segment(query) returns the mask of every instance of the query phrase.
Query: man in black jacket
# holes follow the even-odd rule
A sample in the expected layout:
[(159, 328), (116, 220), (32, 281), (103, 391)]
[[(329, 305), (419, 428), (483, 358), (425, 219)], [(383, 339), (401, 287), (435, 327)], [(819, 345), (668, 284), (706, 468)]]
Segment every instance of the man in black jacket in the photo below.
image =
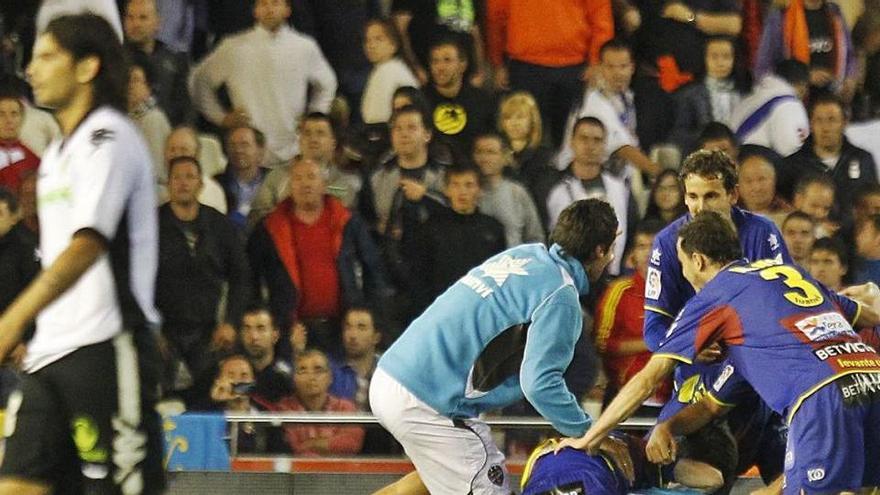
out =
[(823, 95), (814, 99), (810, 108), (810, 121), (811, 133), (800, 149), (785, 159), (780, 169), (778, 184), (779, 193), (791, 200), (795, 183), (805, 175), (815, 173), (829, 175), (833, 180), (839, 193), (835, 203), (837, 213), (845, 215), (849, 214), (852, 195), (843, 193), (847, 191), (853, 191), (870, 184), (877, 183), (875, 163), (870, 153), (851, 144), (843, 134), (847, 123), (843, 104), (839, 98), (833, 95)]
[[(200, 382), (215, 360), (210, 351), (231, 350), (236, 342), (236, 329), (250, 296), (250, 274), (242, 243), (236, 228), (227, 217), (210, 207), (198, 203), (197, 198), (202, 186), (201, 167), (196, 159), (189, 157), (178, 157), (169, 162), (169, 189), (170, 201), (159, 208), (159, 264), (156, 288), (156, 304), (164, 318), (163, 333), (170, 351), (175, 352), (185, 363), (196, 382), (196, 395), (206, 390), (199, 390)], [(218, 309), (225, 291), (226, 297), (225, 313), (218, 322)]]

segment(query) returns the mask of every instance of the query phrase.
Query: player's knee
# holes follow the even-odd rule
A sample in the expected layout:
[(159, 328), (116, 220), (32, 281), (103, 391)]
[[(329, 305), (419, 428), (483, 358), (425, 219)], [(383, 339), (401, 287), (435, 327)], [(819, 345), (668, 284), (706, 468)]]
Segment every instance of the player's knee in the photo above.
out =
[(676, 481), (688, 487), (710, 493), (722, 488), (725, 484), (725, 479), (723, 473), (718, 469), (706, 463), (687, 459), (682, 459), (675, 465), (674, 474)]

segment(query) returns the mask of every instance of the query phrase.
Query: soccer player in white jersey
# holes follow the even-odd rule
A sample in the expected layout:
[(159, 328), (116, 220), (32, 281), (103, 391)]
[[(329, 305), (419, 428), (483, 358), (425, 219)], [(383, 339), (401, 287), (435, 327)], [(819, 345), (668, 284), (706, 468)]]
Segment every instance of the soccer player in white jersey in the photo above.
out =
[(0, 363), (19, 343), (25, 326), (36, 318), (36, 333), (27, 346), (22, 387), (10, 401), (7, 413), (5, 454), (0, 471), (0, 494), (94, 493), (119, 494), (159, 493), (164, 487), (159, 420), (153, 409), (157, 393), (155, 366), (158, 362), (153, 331), (159, 322), (153, 303), (158, 243), (155, 197), (149, 152), (135, 125), (124, 114), (127, 70), (121, 45), (106, 19), (90, 14), (55, 18), (37, 40), (28, 74), (38, 104), (52, 109), (64, 135), (49, 146), (43, 157), (37, 184), (43, 271), (0, 318)]

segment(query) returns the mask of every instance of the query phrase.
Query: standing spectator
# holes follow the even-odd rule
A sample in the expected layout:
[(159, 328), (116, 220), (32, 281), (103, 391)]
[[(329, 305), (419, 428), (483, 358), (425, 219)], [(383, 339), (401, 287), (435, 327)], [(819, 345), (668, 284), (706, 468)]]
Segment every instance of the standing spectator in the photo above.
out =
[(157, 103), (174, 126), (187, 123), (194, 117), (192, 105), (187, 89), (187, 78), (189, 71), (189, 60), (187, 54), (175, 50), (156, 38), (162, 23), (157, 7), (156, 0), (127, 0), (124, 19), (125, 38), (127, 46), (131, 51), (143, 53), (149, 66), (143, 69), (152, 75), (149, 82)]
[(430, 68), (430, 82), (424, 89), (425, 95), (429, 103), (429, 110), (433, 120), (435, 142), (450, 148), (453, 163), (460, 165), (469, 161), (473, 138), (478, 134), (492, 129), (495, 122), (495, 103), (489, 93), (472, 85), (465, 77), (469, 61), (465, 49), (454, 39), (447, 38), (439, 40), (432, 44), (429, 52)]
[[(812, 100), (810, 110), (810, 134), (799, 151), (786, 158), (782, 165), (778, 187), (784, 196), (792, 194), (792, 188), (799, 177), (809, 174), (823, 174), (832, 178), (839, 192), (854, 191), (865, 185), (877, 183), (876, 166), (870, 153), (851, 144), (844, 134), (846, 123), (845, 109), (842, 101), (833, 95), (823, 95)], [(836, 211), (847, 215), (850, 207), (850, 195), (844, 194), (837, 198)]]
[(695, 150), (697, 137), (703, 128), (710, 122), (718, 122), (729, 124), (733, 109), (737, 106), (744, 95), (734, 72), (736, 47), (734, 39), (725, 37), (715, 37), (708, 40), (705, 46), (705, 71), (702, 79), (680, 89), (675, 93), (676, 105), (675, 118), (669, 139), (677, 145), (682, 154), (686, 155)]
[(526, 0), (487, 0), (487, 40), (489, 59), (494, 68), (496, 88), (528, 91), (535, 97), (555, 148), (564, 140), (566, 118), (572, 105), (583, 91), (588, 66), (599, 64), (600, 58), (599, 48), (613, 37), (614, 29), (610, 0), (559, 0), (551, 2), (534, 2)]
[(856, 251), (852, 273), (852, 282), (856, 284), (868, 282), (880, 283), (880, 215), (870, 215), (856, 227), (856, 233), (855, 237)]
[(546, 197), (550, 189), (559, 177), (559, 173), (553, 165), (553, 152), (543, 144), (543, 131), (540, 111), (534, 98), (528, 92), (513, 92), (502, 99), (499, 106), (497, 127), (510, 143), (513, 153), (513, 160), (510, 167), (505, 168), (505, 172), (509, 177), (522, 183), (530, 192), (537, 208), (543, 225), (547, 226)]
[[(580, 105), (568, 119), (573, 124), (576, 119), (588, 116), (594, 117), (601, 121), (607, 130), (606, 149), (606, 156), (632, 165), (642, 171), (656, 176), (660, 171), (660, 166), (645, 155), (641, 150), (636, 132), (637, 118), (633, 92), (630, 87), (635, 68), (631, 47), (621, 40), (615, 39), (602, 44), (599, 54), (600, 61), (599, 72), (602, 82), (599, 87), (587, 89)], [(570, 150), (569, 139), (573, 136), (569, 133), (565, 136), (563, 145), (556, 162), (561, 165), (570, 159)], [(627, 176), (635, 176), (631, 171)]]
[(292, 367), (290, 363), (278, 355), (277, 346), (280, 336), (280, 332), (276, 326), (268, 308), (261, 306), (251, 306), (244, 311), (241, 322), (240, 333), (241, 344), (253, 368), (255, 379), (254, 394), (270, 402), (275, 402), (292, 393)]
[(364, 31), (364, 39), (363, 46), (367, 59), (372, 65), (360, 103), (361, 116), (364, 124), (384, 124), (388, 122), (392, 112), (392, 99), (395, 91), (400, 87), (415, 86), (419, 85), (411, 70), (400, 55), (401, 51), (401, 41), (400, 36), (393, 24), (389, 20), (375, 19), (367, 22)]
[(788, 214), (783, 222), (780, 230), (793, 262), (802, 267), (809, 267), (809, 254), (816, 239), (815, 232), (815, 223), (811, 216), (803, 212), (797, 210)]
[(740, 157), (739, 174), (739, 205), (746, 210), (763, 215), (773, 220), (776, 225), (780, 226), (785, 217), (793, 209), (777, 194), (776, 181), (776, 170), (774, 166), (773, 153), (763, 148), (754, 147), (752, 151), (742, 153)]
[[(160, 176), (156, 177), (158, 194), (160, 203), (168, 200), (168, 191), (166, 186), (169, 166), (171, 161), (175, 158), (182, 157), (198, 158), (201, 154), (201, 144), (196, 130), (189, 126), (180, 126), (172, 130), (167, 139), (164, 152), (164, 165)], [(202, 188), (198, 198), (199, 203), (213, 208), (222, 213), (227, 213), (227, 207), (226, 198), (222, 188), (216, 180), (209, 176), (202, 175)]]
[[(346, 208), (352, 208), (355, 204), (363, 182), (361, 176), (344, 170), (338, 161), (337, 146), (337, 131), (328, 115), (314, 111), (304, 117), (299, 126), (302, 159), (312, 160), (320, 164), (326, 177), (328, 192), (342, 202)], [(290, 161), (288, 164), (273, 169), (267, 174), (253, 200), (248, 222), (252, 225), (257, 224), (281, 201), (289, 196)]]
[[(335, 198), (326, 193), (326, 183), (321, 165), (312, 160), (297, 157), (290, 166), (290, 195), (273, 210), (254, 231), (248, 242), (248, 253), (258, 286), (265, 284), (273, 316), (283, 332), (298, 318), (309, 328), (309, 344), (328, 350), (336, 349), (338, 341), (338, 323), (344, 307), (366, 303), (367, 297), (382, 297), (388, 289), (379, 253), (363, 221), (347, 209)], [(358, 267), (363, 270), (363, 281), (358, 277)]]
[[(294, 394), (281, 400), (274, 406), (276, 410), (287, 412), (353, 412), (357, 410), (353, 402), (335, 396), (329, 393), (332, 377), (329, 360), (326, 354), (316, 349), (307, 350), (297, 357), (294, 370)], [(286, 441), (295, 455), (309, 457), (351, 455), (361, 453), (365, 433), (363, 427), (325, 425), (284, 426)]]
[(792, 0), (785, 9), (772, 9), (766, 18), (755, 65), (755, 76), (762, 77), (769, 73), (774, 65), (784, 59), (793, 59), (808, 65), (810, 86), (817, 89), (830, 90), (841, 94), (847, 102), (851, 99), (856, 88), (856, 55), (849, 31), (838, 4), (824, 0)]
[(849, 264), (847, 251), (845, 247), (839, 240), (832, 238), (822, 238), (816, 240), (811, 249), (808, 269), (810, 275), (823, 284), (829, 289), (836, 292), (844, 289)]
[[(335, 76), (314, 40), (294, 31), (285, 23), (291, 14), (290, 0), (257, 0), (254, 7), (255, 27), (245, 32), (225, 39), (199, 64), (193, 69), (189, 82), (190, 92), (197, 108), (211, 123), (226, 128), (243, 125), (251, 125), (265, 131), (268, 151), (273, 162), (290, 160), (298, 151), (297, 121), (307, 110), (327, 112), (335, 93), (337, 84)], [(225, 86), (231, 101), (232, 108), (224, 108), (215, 93), (221, 86)]]
[(507, 246), (512, 247), (525, 243), (544, 242), (544, 233), (538, 211), (528, 191), (519, 183), (505, 176), (505, 170), (510, 166), (512, 154), (509, 144), (499, 133), (487, 133), (477, 136), (474, 142), (473, 159), (483, 175), (479, 205), (480, 212), (493, 217), (500, 221), (505, 229)]
[[(202, 185), (200, 164), (195, 158), (179, 157), (169, 163), (169, 202), (159, 208), (159, 265), (156, 287), (156, 303), (164, 318), (162, 331), (170, 351), (184, 362), (196, 383), (186, 398), (189, 404), (196, 402), (202, 393), (207, 391), (205, 380), (214, 360), (212, 352), (232, 349), (236, 341), (235, 327), (241, 319), (250, 291), (250, 275), (241, 240), (235, 226), (221, 213), (198, 202), (197, 198)], [(225, 291), (225, 312), (219, 313), (221, 298)]]
[(809, 118), (802, 102), (807, 95), (809, 78), (807, 67), (803, 63), (793, 60), (785, 60), (776, 65), (774, 73), (764, 76), (750, 94), (734, 110), (730, 123), (741, 145), (750, 144), (763, 146), (771, 149), (781, 156), (787, 156), (798, 150), (809, 133)]
[(369, 411), (369, 384), (381, 354), (378, 349), (383, 337), (381, 330), (377, 327), (377, 323), (373, 312), (365, 307), (354, 306), (347, 310), (342, 319), (342, 353), (337, 356), (339, 361), (333, 360), (333, 382), (330, 391), (333, 395), (350, 400), (355, 404), (360, 411)]
[(151, 91), (152, 72), (143, 57), (133, 56), (128, 75), (128, 110), (129, 116), (138, 126), (147, 142), (153, 161), (154, 176), (165, 176), (164, 149), (166, 141), (171, 132), (171, 126), (164, 112), (157, 106)]
[(834, 182), (825, 175), (807, 175), (799, 180), (794, 190), (792, 205), (795, 210), (801, 211), (809, 215), (815, 224), (815, 232), (817, 238), (834, 235), (840, 227), (839, 223), (831, 218), (834, 211), (836, 192)]
[(218, 175), (216, 179), (224, 189), (229, 217), (238, 227), (244, 229), (251, 211), (253, 202), (269, 171), (265, 164), (266, 146), (265, 135), (259, 130), (249, 126), (241, 126), (229, 129), (226, 135), (226, 145), (229, 162), (223, 174)]
[(0, 186), (7, 188), (19, 197), (23, 179), (35, 174), (40, 164), (40, 158), (24, 144), (20, 140), (25, 104), (21, 97), (9, 91), (9, 93), (0, 94)]
[(658, 175), (656, 179), (649, 195), (649, 200), (643, 220), (655, 220), (660, 221), (663, 225), (667, 225), (688, 211), (684, 201), (684, 196), (678, 176), (678, 171), (671, 169), (666, 169)]
[[(635, 270), (634, 274), (616, 279), (610, 284), (601, 297), (597, 305), (595, 320), (595, 332), (596, 346), (601, 356), (608, 382), (605, 399), (610, 400), (636, 373), (642, 369), (651, 357), (651, 353), (644, 342), (643, 329), (646, 278), (649, 258), (654, 237), (665, 226), (658, 221), (644, 221), (636, 228), (630, 257)], [(667, 382), (656, 391), (649, 405), (662, 406), (669, 398), (671, 382)]]
[(632, 235), (631, 229), (638, 217), (636, 207), (625, 183), (612, 174), (603, 170), (603, 158), (606, 147), (606, 129), (600, 120), (594, 117), (581, 117), (574, 125), (571, 146), (574, 155), (566, 173), (548, 194), (547, 205), (551, 228), (555, 225), (560, 213), (567, 207), (578, 200), (595, 198), (608, 202), (615, 211), (621, 233), (620, 237), (614, 241), (612, 248), (615, 258), (608, 266), (608, 272), (615, 275), (620, 272), (627, 236)]
[(417, 289), (419, 299), (417, 305), (421, 311), (469, 270), (491, 256), (504, 250), (506, 246), (504, 227), (499, 221), (477, 210), (481, 178), (479, 170), (471, 166), (456, 166), (447, 168), (444, 178), (444, 192), (450, 207), (438, 211), (416, 230), (413, 241), (413, 271), (420, 279)]

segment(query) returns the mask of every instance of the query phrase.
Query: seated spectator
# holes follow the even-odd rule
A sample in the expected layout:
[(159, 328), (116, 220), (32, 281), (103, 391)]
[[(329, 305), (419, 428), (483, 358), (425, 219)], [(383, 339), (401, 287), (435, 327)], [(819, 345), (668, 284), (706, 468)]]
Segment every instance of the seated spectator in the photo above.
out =
[[(255, 385), (255, 375), (252, 365), (244, 355), (234, 354), (223, 359), (219, 362), (217, 374), (211, 387), (210, 398), (216, 408), (226, 413), (253, 413), (267, 409), (261, 406), (262, 398), (252, 395)], [(239, 452), (254, 453), (289, 453), (289, 449), (286, 445), (279, 429), (275, 428), (261, 428), (252, 423), (241, 423), (238, 429), (237, 447)]]
[(720, 122), (708, 122), (702, 129), (698, 137), (697, 146), (701, 149), (722, 151), (735, 161), (738, 159), (739, 152), (739, 148), (736, 136), (729, 127)]
[[(353, 412), (357, 410), (353, 402), (335, 396), (329, 393), (332, 377), (329, 360), (326, 354), (315, 349), (305, 351), (297, 357), (294, 370), (294, 394), (279, 401), (273, 407), (276, 411), (295, 412)], [(286, 425), (284, 429), (286, 441), (295, 455), (311, 457), (326, 456), (353, 455), (361, 452), (365, 433), (363, 427), (331, 425)]]
[[(622, 277), (613, 281), (604, 292), (597, 305), (594, 332), (597, 349), (602, 357), (602, 361), (608, 381), (605, 400), (610, 401), (631, 378), (646, 365), (651, 356), (643, 337), (643, 331), (646, 276), (660, 276), (654, 268), (647, 268), (654, 237), (665, 226), (657, 220), (641, 222), (636, 228), (630, 258), (635, 271), (632, 275)], [(671, 387), (671, 381), (666, 381), (645, 404), (653, 406), (662, 406), (669, 398)]]
[[(630, 87), (635, 70), (631, 47), (621, 40), (614, 39), (605, 43), (600, 50), (600, 63), (599, 68), (602, 84), (595, 88), (587, 89), (581, 103), (569, 119), (571, 123), (568, 128), (572, 129), (575, 121), (583, 117), (591, 116), (601, 121), (606, 129), (606, 157), (611, 160), (619, 160), (653, 176), (658, 175), (662, 168), (641, 151), (636, 131), (637, 123), (633, 92)], [(570, 138), (574, 135), (568, 132), (557, 157), (558, 166), (567, 163), (571, 156)], [(633, 173), (627, 173), (626, 178), (635, 177)]]
[(786, 246), (793, 261), (798, 265), (805, 268), (809, 266), (809, 256), (812, 246), (816, 239), (815, 232), (815, 224), (813, 218), (809, 215), (801, 211), (793, 211), (787, 215), (782, 224), (781, 230)]
[(811, 276), (833, 291), (841, 291), (844, 287), (849, 265), (847, 252), (845, 247), (837, 238), (818, 238), (812, 247), (808, 269)]
[(776, 65), (774, 74), (764, 76), (749, 95), (734, 109), (730, 122), (730, 126), (741, 144), (752, 144), (766, 147), (771, 149), (781, 156), (787, 156), (798, 150), (809, 133), (809, 120), (803, 103), (808, 91), (808, 73), (806, 65), (794, 60), (785, 60)]
[(417, 228), (413, 235), (413, 272), (418, 275), (420, 282), (416, 290), (419, 312), (428, 306), (431, 302), (471, 269), (506, 248), (506, 238), (503, 225), (497, 220), (478, 211), (477, 207), (481, 186), (481, 178), (479, 170), (471, 166), (448, 167), (444, 178), (445, 186), (444, 191), (450, 207), (439, 210), (424, 223)]
[(630, 226), (635, 225), (638, 216), (635, 204), (625, 182), (603, 169), (606, 144), (606, 128), (600, 120), (594, 117), (582, 117), (574, 124), (570, 144), (573, 151), (573, 159), (562, 178), (550, 191), (547, 201), (547, 209), (550, 221), (550, 228), (554, 226), (559, 215), (565, 208), (577, 200), (596, 198), (611, 204), (617, 216), (621, 234), (612, 247), (615, 257), (608, 267), (608, 273), (615, 275), (620, 272), (626, 241), (632, 234)]
[(683, 157), (696, 150), (698, 134), (709, 122), (729, 123), (733, 110), (737, 106), (744, 95), (734, 74), (736, 46), (734, 39), (725, 37), (714, 37), (707, 41), (705, 47), (705, 76), (699, 81), (680, 88), (675, 95), (676, 102), (675, 119), (668, 139), (677, 145)]
[[(784, 160), (779, 175), (778, 188), (783, 195), (790, 197), (795, 181), (807, 174), (825, 174), (833, 180), (839, 192), (852, 191), (867, 184), (877, 183), (876, 166), (870, 153), (851, 144), (843, 133), (846, 123), (845, 109), (842, 100), (832, 95), (822, 95), (813, 99), (810, 106), (810, 135), (799, 150)], [(835, 212), (847, 214), (850, 207), (850, 195), (841, 195), (835, 205)]]
[[(257, 227), (248, 240), (248, 251), (258, 290), (264, 283), (273, 317), (284, 334), (298, 318), (309, 328), (309, 344), (328, 350), (337, 349), (338, 323), (343, 307), (365, 303), (367, 298), (387, 295), (388, 287), (379, 253), (364, 222), (326, 192), (327, 188), (322, 166), (313, 160), (298, 157), (290, 166), (290, 196), (278, 205)], [(358, 266), (363, 272), (363, 284), (358, 274)]]
[(746, 210), (766, 216), (780, 226), (785, 217), (793, 208), (776, 193), (776, 170), (774, 166), (774, 154), (765, 148), (750, 146), (740, 154), (739, 177), (739, 206)]
[(252, 393), (271, 402), (275, 402), (292, 393), (292, 367), (290, 362), (280, 357), (276, 350), (280, 337), (280, 332), (276, 326), (269, 310), (263, 306), (251, 306), (244, 311), (239, 334), (242, 346), (253, 367), (255, 374), (255, 386)]
[(803, 0), (786, 3), (786, 8), (772, 8), (767, 14), (755, 65), (755, 75), (762, 78), (774, 65), (786, 58), (792, 58), (809, 66), (809, 81), (812, 88), (842, 93), (849, 102), (854, 93), (856, 85), (856, 55), (849, 31), (838, 4), (824, 0)]
[(4, 91), (0, 96), (0, 185), (18, 196), (24, 179), (29, 176), (35, 175), (40, 163), (40, 158), (20, 140), (25, 109), (25, 104), (21, 96), (12, 91)]
[(869, 282), (880, 284), (880, 215), (870, 215), (857, 226), (855, 235), (856, 253), (851, 274), (853, 283), (858, 284)]
[(366, 124), (383, 124), (388, 122), (392, 112), (392, 99), (396, 90), (401, 87), (415, 87), (420, 85), (411, 70), (401, 56), (401, 38), (396, 28), (389, 20), (379, 19), (374, 19), (367, 22), (364, 29), (364, 52), (373, 68), (368, 77), (360, 103), (362, 120)]
[(465, 49), (458, 40), (451, 38), (442, 38), (432, 43), (429, 53), (430, 80), (424, 88), (425, 95), (429, 105), (429, 112), (433, 119), (434, 141), (448, 147), (455, 164), (463, 164), (469, 160), (473, 139), (477, 134), (491, 130), (494, 126), (496, 106), (492, 95), (482, 89), (472, 85), (465, 77), (470, 62)]
[(135, 52), (129, 67), (127, 110), (130, 117), (137, 125), (146, 140), (150, 154), (153, 160), (154, 176), (164, 176), (164, 151), (165, 143), (171, 131), (171, 126), (165, 114), (157, 104), (152, 94), (153, 75), (149, 63), (141, 52)]
[(511, 166), (505, 169), (505, 174), (523, 184), (531, 194), (545, 229), (548, 223), (546, 208), (546, 196), (559, 177), (559, 173), (553, 165), (553, 151), (541, 143), (543, 138), (541, 114), (533, 96), (526, 92), (514, 92), (504, 97), (499, 104), (497, 127), (510, 143), (513, 154)]
[(836, 194), (834, 182), (827, 175), (808, 175), (798, 181), (795, 187), (792, 204), (795, 210), (801, 211), (810, 216), (815, 224), (815, 232), (816, 238), (820, 238), (835, 235), (840, 228), (840, 224), (832, 218)]
[[(318, 163), (322, 167), (327, 185), (327, 192), (341, 201), (346, 208), (353, 208), (362, 185), (362, 180), (360, 175), (343, 170), (337, 159), (337, 130), (327, 113), (312, 112), (306, 115), (300, 123), (299, 128), (301, 157)], [(249, 220), (250, 225), (256, 225), (280, 202), (289, 196), (289, 179), (291, 162), (282, 166), (276, 167), (267, 174), (252, 202)]]
[[(169, 171), (170, 201), (159, 208), (159, 261), (156, 282), (156, 306), (163, 314), (162, 334), (165, 340), (166, 350), (185, 364), (195, 382), (193, 388), (183, 395), (189, 406), (200, 400), (207, 373), (214, 360), (212, 353), (231, 350), (236, 342), (235, 326), (240, 320), (250, 293), (250, 272), (240, 236), (235, 227), (226, 217), (215, 210), (198, 202), (197, 197), (201, 187), (202, 172), (198, 160), (188, 157), (179, 157), (171, 160)], [(220, 305), (225, 293), (224, 312), (220, 311)]]
[(247, 221), (253, 201), (265, 178), (270, 172), (265, 163), (265, 135), (259, 130), (249, 126), (231, 127), (226, 134), (226, 145), (229, 162), (224, 173), (214, 177), (224, 189), (229, 217), (239, 228), (245, 229)]
[[(197, 132), (194, 128), (187, 126), (180, 126), (172, 130), (165, 143), (164, 158), (165, 167), (161, 170), (163, 175), (157, 176), (157, 192), (160, 204), (168, 201), (168, 190), (166, 186), (167, 181), (168, 167), (173, 158), (188, 157), (196, 158), (200, 156), (201, 146)], [(202, 175), (202, 187), (198, 197), (199, 203), (213, 208), (223, 214), (227, 214), (227, 205), (225, 195), (221, 186), (210, 176)]]
[(511, 247), (525, 243), (544, 242), (544, 233), (539, 214), (530, 194), (521, 184), (504, 176), (504, 172), (510, 166), (512, 155), (510, 147), (505, 138), (496, 133), (478, 135), (474, 141), (473, 160), (479, 168), (483, 176), (479, 206), (480, 212), (495, 218), (504, 225), (506, 237), (506, 246)]
[(648, 203), (643, 221), (654, 220), (661, 222), (665, 226), (688, 211), (684, 202), (684, 196), (678, 176), (678, 171), (673, 169), (667, 169), (660, 173), (654, 183), (650, 192)]

